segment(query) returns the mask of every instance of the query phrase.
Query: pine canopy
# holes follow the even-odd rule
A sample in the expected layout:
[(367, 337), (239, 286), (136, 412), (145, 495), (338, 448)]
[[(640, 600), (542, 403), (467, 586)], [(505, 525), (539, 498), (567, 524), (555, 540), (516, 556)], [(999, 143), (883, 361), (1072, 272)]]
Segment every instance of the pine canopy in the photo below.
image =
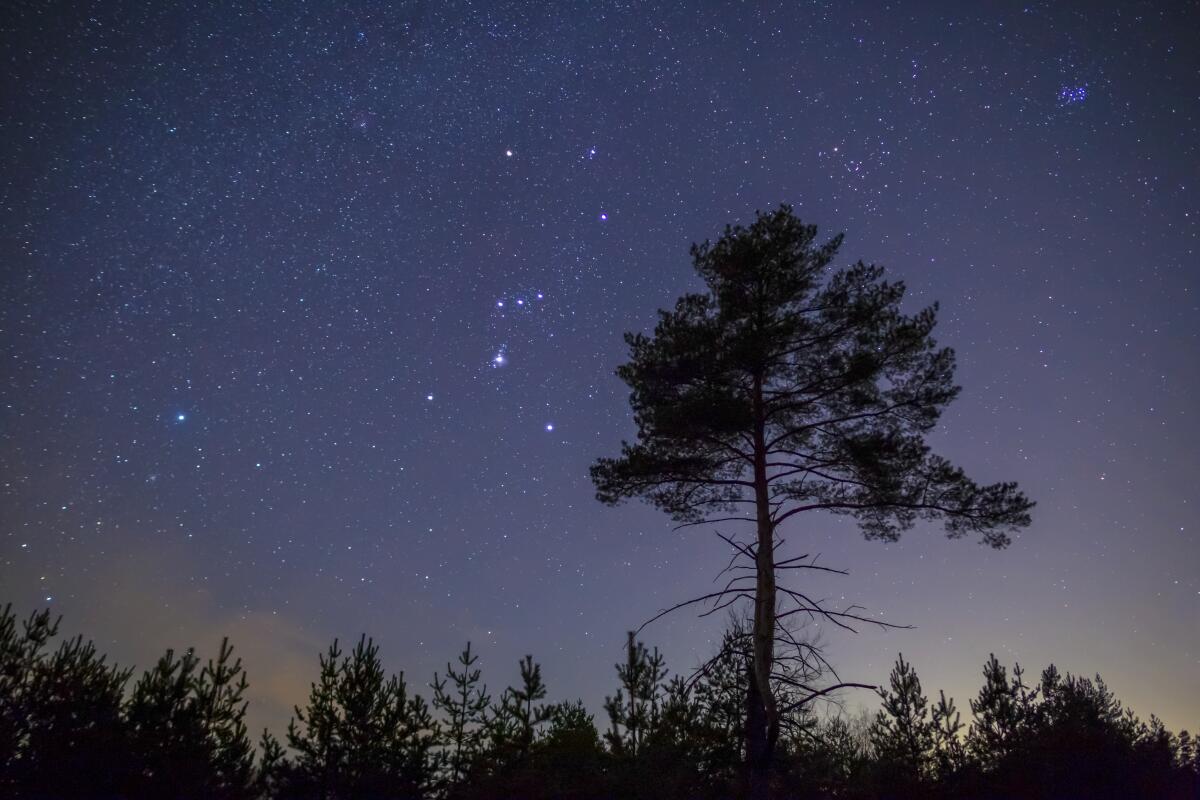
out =
[(951, 537), (980, 532), (983, 543), (999, 548), (1009, 544), (1008, 531), (1029, 524), (1031, 503), (1012, 482), (979, 486), (960, 469), (931, 452), (924, 439), (960, 388), (954, 384), (954, 352), (935, 343), (936, 304), (909, 316), (901, 311), (905, 284), (885, 281), (883, 268), (860, 262), (835, 272), (830, 266), (842, 242), (841, 235), (817, 245), (817, 227), (803, 224), (786, 204), (745, 226), (728, 226), (719, 241), (692, 246), (692, 258), (708, 292), (683, 295), (671, 311), (662, 311), (653, 335), (626, 334), (631, 359), (617, 373), (630, 387), (637, 439), (623, 444), (621, 457), (598, 459), (591, 472), (600, 500), (612, 504), (635, 496), (649, 500), (683, 523), (736, 519), (756, 522), (756, 461), (764, 466), (771, 528), (798, 512), (822, 510), (855, 517), (867, 538), (894, 540), (919, 519), (942, 518)]

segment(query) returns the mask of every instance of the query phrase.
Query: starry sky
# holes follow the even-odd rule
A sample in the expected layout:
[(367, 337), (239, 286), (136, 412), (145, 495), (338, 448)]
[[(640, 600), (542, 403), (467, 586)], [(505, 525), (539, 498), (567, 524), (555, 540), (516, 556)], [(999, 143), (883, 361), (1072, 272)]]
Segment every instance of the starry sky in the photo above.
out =
[[(1200, 7), (1195, 3), (906, 3), (352, 2), (161, 2), (10, 3), (0, 19), (0, 200), (0, 597), (23, 614), (47, 604), (119, 662), (145, 667), (167, 646), (209, 653), (229, 634), (249, 668), (252, 722), (280, 729), (316, 674), (316, 654), (335, 637), (376, 636), (388, 666), (422, 685), (470, 640), (494, 689), (510, 683), (525, 652), (541, 661), (553, 700), (581, 697), (598, 713), (628, 630), (667, 605), (709, 591), (728, 553), (711, 531), (674, 532), (668, 517), (638, 503), (611, 510), (595, 501), (586, 468), (633, 433), (625, 388), (612, 373), (626, 353), (620, 334), (652, 327), (657, 309), (698, 288), (686, 247), (784, 201), (828, 235), (846, 231), (841, 263), (875, 261), (909, 284), (911, 309), (940, 300), (939, 341), (958, 350), (963, 395), (947, 412), (933, 444), (982, 483), (1015, 478), (1038, 503), (1032, 524), (1002, 553), (918, 527), (896, 545), (866, 542), (842, 520), (794, 517), (784, 532), (792, 555), (813, 552), (851, 575), (810, 580), (809, 590), (915, 629), (819, 634), (846, 679), (882, 682), (899, 651), (965, 709), (989, 652), (1028, 667), (1103, 674), (1122, 701), (1177, 728), (1200, 726), (1200, 429), (1195, 418), (1200, 386)], [(644, 632), (681, 671), (712, 652), (723, 621), (678, 614)]]

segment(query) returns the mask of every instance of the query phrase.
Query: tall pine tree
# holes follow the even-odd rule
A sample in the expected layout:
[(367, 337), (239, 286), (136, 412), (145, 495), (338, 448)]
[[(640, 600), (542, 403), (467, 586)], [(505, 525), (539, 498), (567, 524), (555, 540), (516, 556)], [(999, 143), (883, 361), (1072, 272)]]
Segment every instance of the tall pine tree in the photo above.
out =
[[(952, 538), (976, 532), (991, 547), (1007, 546), (1009, 530), (1029, 524), (1031, 503), (1011, 482), (980, 486), (944, 458), (932, 454), (924, 439), (959, 390), (953, 383), (954, 354), (933, 341), (936, 305), (907, 316), (900, 310), (905, 285), (884, 281), (882, 268), (859, 263), (837, 272), (830, 269), (843, 237), (817, 245), (815, 226), (802, 224), (786, 205), (744, 227), (728, 227), (717, 242), (692, 246), (693, 263), (707, 291), (680, 297), (673, 310), (661, 312), (653, 335), (626, 334), (631, 359), (616, 372), (630, 387), (637, 437), (615, 458), (600, 458), (591, 469), (599, 500), (610, 504), (640, 496), (686, 524), (741, 519), (754, 527), (748, 543), (730, 542), (751, 562), (752, 574), (734, 580), (716, 600), (747, 598), (753, 602), (753, 678), (747, 699), (746, 754), (751, 797), (765, 797), (782, 714), (772, 690), (779, 622), (790, 614), (823, 614), (832, 621), (847, 622), (852, 612), (825, 610), (806, 595), (778, 585), (778, 570), (803, 566), (802, 560), (779, 558), (777, 531), (792, 516), (819, 511), (854, 517), (867, 537), (891, 542), (920, 519), (941, 519)], [(781, 609), (781, 597), (794, 607)]]

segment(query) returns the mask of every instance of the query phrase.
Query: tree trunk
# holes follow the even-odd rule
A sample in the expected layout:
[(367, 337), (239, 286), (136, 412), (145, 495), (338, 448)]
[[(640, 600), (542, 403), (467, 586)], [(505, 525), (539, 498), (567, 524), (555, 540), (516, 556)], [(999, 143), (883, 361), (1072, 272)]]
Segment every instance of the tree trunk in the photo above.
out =
[(747, 687), (745, 715), (746, 762), (745, 769), (745, 795), (754, 800), (764, 800), (769, 797), (769, 770), (759, 767), (766, 752), (767, 726), (765, 713), (755, 674), (753, 657), (746, 659), (746, 669)]
[(761, 379), (756, 377), (754, 389), (755, 420), (754, 443), (754, 480), (757, 518), (756, 589), (753, 631), (753, 667), (747, 701), (746, 753), (749, 797), (753, 800), (768, 800), (770, 796), (769, 775), (779, 728), (778, 713), (770, 680), (774, 659), (774, 641), (776, 605), (776, 589), (773, 546), (773, 522), (771, 518), (766, 463), (765, 420)]

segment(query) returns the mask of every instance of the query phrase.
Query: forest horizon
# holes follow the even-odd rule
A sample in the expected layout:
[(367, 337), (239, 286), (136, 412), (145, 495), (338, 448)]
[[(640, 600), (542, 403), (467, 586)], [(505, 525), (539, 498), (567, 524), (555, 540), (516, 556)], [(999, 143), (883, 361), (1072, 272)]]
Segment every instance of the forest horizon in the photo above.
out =
[[(745, 689), (754, 675), (723, 647), (701, 670), (672, 674), (658, 648), (649, 649), (629, 632), (624, 662), (614, 663), (616, 692), (604, 700), (605, 721), (579, 701), (551, 701), (538, 662), (528, 654), (518, 664), (519, 681), (491, 692), (470, 644), (424, 687), (384, 668), (376, 642), (364, 635), (352, 647), (335, 641), (318, 658), (319, 673), (282, 734), (267, 728), (255, 739), (246, 725), (247, 673), (233, 646), (224, 639), (214, 656), (169, 650), (142, 674), (112, 662), (83, 637), (60, 637), (60, 622), (43, 609), (20, 621), (9, 605), (0, 610), (0, 788), (5, 797), (216, 797), (258, 800), (301, 797), (474, 798), (522, 797), (572, 799), (750, 797), (744, 766)], [(986, 796), (1124, 798), (1138, 797), (1188, 800), (1200, 794), (1200, 743), (1187, 731), (1171, 732), (1155, 714), (1143, 721), (1115, 697), (1102, 678), (1063, 674), (1051, 663), (1034, 678), (1017, 663), (1008, 668), (991, 655), (982, 668), (983, 684), (964, 712), (942, 689), (933, 703), (914, 666), (899, 655), (885, 684), (870, 688), (883, 702), (879, 712), (848, 712), (840, 696), (827, 695), (820, 711), (808, 705), (784, 712), (787, 721), (765, 790), (779, 798), (962, 798)], [(730, 615), (722, 644), (748, 640), (749, 619)], [(796, 691), (782, 682), (775, 687), (781, 699)]]

